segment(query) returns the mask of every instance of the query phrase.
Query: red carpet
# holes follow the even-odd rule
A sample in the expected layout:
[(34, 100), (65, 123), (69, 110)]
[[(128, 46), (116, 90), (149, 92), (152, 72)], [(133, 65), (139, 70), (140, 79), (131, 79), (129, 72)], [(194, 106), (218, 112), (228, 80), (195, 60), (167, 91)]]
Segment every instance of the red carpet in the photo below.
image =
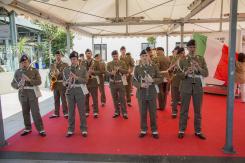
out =
[[(79, 126), (78, 113), (76, 120), (76, 134), (70, 138), (66, 138), (65, 136), (67, 129), (67, 120), (62, 117), (58, 119), (49, 119), (47, 114), (43, 119), (46, 131), (47, 131), (47, 137), (43, 138), (37, 135), (35, 128), (31, 135), (24, 137), (19, 136), (19, 132), (8, 140), (9, 145), (1, 149), (0, 151), (34, 152), (47, 152), (70, 153), (111, 154), (146, 155), (198, 156), (226, 156), (222, 151), (225, 141), (226, 98), (224, 96), (206, 95), (204, 97), (203, 112), (203, 131), (207, 137), (205, 141), (197, 139), (194, 135), (193, 124), (193, 109), (191, 105), (190, 117), (185, 137), (182, 141), (177, 138), (178, 128), (178, 119), (171, 119), (170, 102), (170, 97), (168, 100), (168, 106), (166, 111), (158, 112), (158, 124), (160, 136), (159, 140), (153, 139), (149, 133), (146, 137), (142, 139), (138, 138), (139, 128), (139, 113), (135, 96), (132, 97), (132, 101), (133, 107), (129, 108), (128, 107), (129, 119), (125, 120), (121, 118), (113, 119), (112, 116), (114, 111), (111, 96), (107, 87), (106, 91), (107, 95), (107, 103), (105, 107), (100, 109), (100, 115), (99, 119), (94, 119), (91, 115), (88, 119), (88, 137), (84, 138), (80, 135)], [(234, 125), (234, 147), (237, 152), (234, 156), (245, 157), (245, 130), (243, 126), (245, 123), (245, 105), (236, 100), (235, 102)]]

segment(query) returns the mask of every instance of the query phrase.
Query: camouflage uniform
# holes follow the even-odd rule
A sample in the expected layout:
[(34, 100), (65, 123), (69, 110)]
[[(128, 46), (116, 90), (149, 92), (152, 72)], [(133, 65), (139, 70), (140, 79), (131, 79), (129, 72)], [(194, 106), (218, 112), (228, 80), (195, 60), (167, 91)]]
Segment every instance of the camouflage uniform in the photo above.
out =
[[(182, 72), (177, 73), (181, 78), (182, 80), (180, 85), (181, 103), (180, 117), (179, 126), (179, 133), (184, 133), (185, 130), (187, 125), (187, 122), (189, 107), (191, 97), (193, 98), (194, 114), (194, 123), (195, 133), (201, 133), (201, 109), (203, 94), (202, 80), (201, 79), (208, 76), (208, 71), (206, 63), (204, 58), (200, 56), (195, 55), (191, 56), (192, 55), (187, 55), (184, 59), (180, 60), (179, 66)], [(186, 74), (185, 72), (187, 71), (188, 67), (191, 67), (191, 64), (192, 60), (196, 61), (199, 65), (201, 68), (201, 70), (197, 72), (196, 71), (192, 74)]]
[(85, 113), (85, 97), (86, 95), (84, 91), (83, 93), (82, 86), (86, 85), (88, 78), (87, 72), (85, 67), (80, 65), (76, 66), (70, 66), (64, 69), (64, 77), (63, 79), (65, 83), (69, 78), (70, 72), (74, 73), (78, 77), (77, 81), (76, 79), (73, 86), (73, 83), (70, 89), (66, 89), (66, 96), (68, 104), (69, 110), (68, 122), (69, 122), (68, 132), (69, 132), (73, 133), (75, 129), (75, 107), (77, 104), (78, 111), (80, 118), (80, 129), (82, 132), (87, 131), (87, 125)]
[[(166, 107), (168, 91), (169, 91), (169, 84), (168, 82), (169, 78), (168, 73), (164, 73), (163, 75), (163, 79), (161, 83), (159, 84), (158, 85), (159, 89), (158, 100), (159, 110), (164, 110)], [(165, 55), (160, 55), (162, 56), (157, 56), (157, 57), (153, 59), (153, 61), (158, 67), (160, 71), (166, 71), (169, 67), (170, 63), (169, 58), (164, 56)]]
[[(41, 78), (39, 72), (34, 68), (30, 67), (29, 69), (17, 69), (14, 75), (14, 78), (11, 83), (11, 86), (16, 89), (19, 89), (18, 94), (20, 103), (21, 103), (22, 108), (22, 112), (24, 120), (25, 130), (30, 131), (31, 131), (32, 128), (31, 123), (30, 110), (32, 115), (32, 117), (36, 128), (40, 133), (44, 129), (39, 107), (38, 102), (38, 97), (37, 97), (35, 92), (36, 86), (42, 85), (41, 84)], [(22, 74), (26, 75), (32, 81), (25, 81), (24, 87), (21, 91), (19, 88), (20, 88), (18, 84), (21, 80), (22, 76)]]
[[(131, 101), (131, 95), (132, 81), (132, 77), (131, 73), (128, 73), (127, 76), (127, 85), (125, 85), (126, 95), (127, 103), (129, 103), (130, 105)], [(132, 57), (128, 55), (123, 56), (123, 55), (120, 56), (120, 60), (124, 61), (126, 64), (128, 72), (129, 70), (133, 70), (134, 66), (134, 61)]]
[[(120, 115), (120, 109), (119, 107), (121, 106), (122, 114), (127, 116), (126, 104), (125, 99), (125, 91), (124, 86), (122, 80), (122, 75), (128, 73), (126, 64), (122, 61), (119, 60), (118, 62), (112, 61), (107, 64), (107, 68), (106, 68), (108, 72), (109, 72), (113, 71), (115, 67), (119, 67), (121, 68), (117, 71), (116, 75), (109, 75), (109, 82), (111, 93), (113, 100), (115, 111), (114, 115)], [(119, 105), (120, 102), (120, 106)]]
[(98, 82), (96, 78), (96, 74), (97, 75), (101, 74), (99, 65), (98, 64), (96, 65), (94, 64), (94, 60), (93, 59), (89, 60), (85, 60), (85, 66), (88, 72), (91, 67), (94, 71), (94, 73), (90, 74), (89, 73), (89, 78), (87, 83), (87, 87), (89, 91), (89, 94), (86, 95), (86, 101), (85, 99), (86, 109), (86, 114), (88, 114), (90, 110), (89, 107), (89, 103), (90, 95), (92, 96), (93, 104), (93, 114), (97, 116), (99, 112), (98, 107)]
[[(59, 116), (60, 104), (60, 99), (61, 97), (63, 113), (66, 116), (68, 113), (67, 104), (65, 95), (65, 91), (66, 89), (64, 85), (63, 84), (63, 71), (67, 66), (68, 68), (68, 64), (62, 62), (62, 61), (59, 63), (55, 63), (50, 66), (50, 71), (49, 75), (51, 75), (51, 73), (57, 70), (58, 70), (58, 73), (57, 80), (54, 85), (54, 89), (53, 91), (54, 95), (55, 109), (54, 114), (55, 116)], [(50, 77), (51, 79), (51, 76)]]
[[(140, 117), (141, 123), (140, 121), (141, 132), (142, 132), (146, 133), (147, 129), (147, 110), (148, 110), (150, 115), (151, 129), (153, 133), (157, 132), (156, 113), (156, 101), (157, 93), (155, 85), (160, 83), (162, 81), (162, 77), (159, 70), (157, 66), (153, 64), (144, 65), (140, 63), (140, 64), (135, 67), (133, 81), (133, 85), (137, 88), (136, 97), (137, 97), (140, 109)], [(153, 83), (147, 88), (145, 88), (141, 87), (141, 85), (144, 81), (143, 79), (148, 73), (153, 79)]]

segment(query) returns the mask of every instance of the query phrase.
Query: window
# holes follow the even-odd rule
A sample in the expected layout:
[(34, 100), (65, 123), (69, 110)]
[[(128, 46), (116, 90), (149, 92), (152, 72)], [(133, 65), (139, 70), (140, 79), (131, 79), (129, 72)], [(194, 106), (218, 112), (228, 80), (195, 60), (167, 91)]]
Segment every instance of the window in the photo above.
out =
[[(176, 46), (182, 47), (181, 46), (181, 42), (176, 42)], [(183, 42), (183, 47), (186, 47), (187, 43), (188, 42)]]
[(102, 59), (106, 61), (107, 59), (107, 44), (94, 44), (94, 55), (97, 54), (101, 54), (102, 58)]
[(148, 47), (155, 48), (155, 44), (143, 43), (141, 43), (141, 50), (144, 50)]

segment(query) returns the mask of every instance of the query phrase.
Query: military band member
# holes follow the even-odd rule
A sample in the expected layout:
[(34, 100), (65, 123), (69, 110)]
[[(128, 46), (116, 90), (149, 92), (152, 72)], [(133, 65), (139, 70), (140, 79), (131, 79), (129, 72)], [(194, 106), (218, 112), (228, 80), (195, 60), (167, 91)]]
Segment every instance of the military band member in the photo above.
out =
[(181, 101), (180, 119), (179, 124), (179, 131), (178, 138), (182, 139), (184, 137), (184, 133), (186, 129), (188, 116), (189, 106), (191, 98), (192, 97), (194, 109), (194, 122), (195, 134), (198, 138), (202, 139), (206, 139), (206, 138), (203, 134), (201, 128), (201, 111), (203, 95), (203, 77), (207, 77), (208, 75), (208, 71), (206, 63), (204, 58), (196, 54), (196, 45), (195, 40), (190, 40), (187, 44), (187, 48), (189, 52), (189, 53), (184, 59), (180, 60), (179, 66), (182, 72), (179, 72), (178, 75), (180, 75), (182, 80), (180, 85)]
[[(158, 99), (158, 103), (159, 107), (158, 110), (165, 110), (167, 101), (167, 97), (169, 89), (169, 79), (170, 81), (169, 75), (168, 73), (164, 73), (162, 74), (163, 78), (162, 82), (159, 85), (158, 83), (159, 90)], [(154, 61), (155, 63), (158, 67), (161, 72), (163, 72), (167, 70), (169, 68), (170, 62), (169, 58), (164, 55), (164, 49), (161, 47), (157, 47), (157, 56)]]
[(85, 103), (86, 105), (86, 115), (88, 118), (89, 114), (89, 110), (90, 112), (89, 105), (90, 95), (92, 96), (93, 104), (93, 110), (94, 118), (98, 118), (99, 111), (98, 108), (98, 82), (96, 76), (100, 74), (99, 65), (94, 65), (94, 59), (92, 57), (92, 51), (89, 49), (88, 48), (85, 52), (86, 58), (85, 62), (85, 66), (88, 72), (89, 77), (87, 85), (89, 92), (89, 94), (87, 94)]
[(101, 104), (103, 108), (106, 102), (105, 90), (104, 86), (105, 80), (105, 75), (106, 65), (104, 61), (103, 62), (100, 54), (96, 54), (94, 57), (95, 59), (94, 64), (95, 66), (93, 67), (99, 67), (99, 73), (98, 75), (99, 81), (98, 85), (99, 83), (99, 87), (101, 98)]
[[(124, 61), (119, 60), (118, 50), (114, 50), (113, 52), (112, 50), (112, 55), (113, 61), (109, 62), (107, 65), (106, 69), (109, 76), (109, 82), (111, 93), (113, 100), (115, 111), (113, 118), (115, 118), (119, 116), (120, 114), (121, 111), (124, 119), (128, 119), (128, 117), (126, 107), (125, 95), (125, 91), (122, 78), (122, 75), (124, 75), (128, 73), (127, 67)], [(120, 106), (119, 104), (120, 102)], [(121, 110), (120, 108), (121, 106)]]
[(31, 67), (30, 61), (27, 56), (28, 55), (23, 55), (20, 59), (20, 69), (16, 70), (15, 75), (14, 73), (14, 78), (11, 83), (12, 87), (19, 90), (18, 93), (20, 104), (21, 102), (23, 116), (24, 120), (25, 129), (24, 130), (21, 134), (21, 136), (24, 136), (30, 134), (32, 130), (30, 112), (31, 111), (32, 116), (35, 126), (38, 131), (40, 136), (46, 136), (44, 129), (39, 107), (38, 101), (38, 97), (42, 96), (41, 95), (38, 86), (41, 85), (41, 78), (39, 73), (36, 69)]
[(155, 85), (160, 83), (162, 81), (162, 77), (158, 68), (156, 65), (152, 64), (148, 57), (148, 54), (143, 50), (140, 55), (140, 61), (139, 65), (136, 66), (134, 71), (133, 84), (137, 89), (136, 97), (138, 98), (138, 102), (140, 110), (140, 126), (141, 130), (139, 136), (140, 138), (144, 137), (147, 133), (147, 109), (149, 112), (151, 129), (153, 138), (159, 139), (157, 128), (156, 115), (156, 101), (157, 93)]
[(172, 118), (176, 118), (177, 116), (178, 111), (177, 108), (178, 103), (180, 100), (180, 93), (179, 88), (181, 80), (180, 76), (177, 75), (178, 71), (180, 71), (179, 68), (179, 63), (181, 59), (185, 56), (185, 49), (181, 47), (181, 48), (178, 49), (177, 54), (173, 56), (171, 62), (169, 70), (168, 70), (171, 75), (171, 88), (172, 106)]
[(80, 54), (79, 55), (79, 65), (85, 65), (85, 61), (84, 54), (82, 53)]
[(132, 106), (131, 101), (131, 93), (132, 81), (132, 77), (131, 73), (133, 72), (134, 65), (134, 61), (132, 57), (130, 55), (126, 55), (126, 49), (123, 45), (120, 49), (121, 54), (120, 59), (120, 60), (124, 61), (127, 67), (128, 73), (126, 75), (127, 85), (125, 85), (126, 95), (127, 105), (131, 107)]
[(145, 50), (147, 54), (148, 58), (150, 58), (151, 62), (152, 60), (152, 63), (155, 57), (151, 48), (149, 47), (148, 46)]
[(65, 91), (66, 89), (64, 85), (63, 84), (63, 70), (69, 65), (66, 63), (62, 62), (61, 57), (62, 59), (63, 54), (59, 51), (58, 50), (55, 54), (55, 58), (56, 60), (54, 64), (51, 64), (50, 69), (49, 75), (51, 80), (50, 79), (51, 85), (51, 90), (52, 90), (54, 95), (55, 109), (54, 114), (53, 114), (48, 118), (56, 118), (60, 116), (60, 111), (59, 113), (60, 107), (60, 99), (61, 97), (62, 104), (63, 114), (65, 118), (68, 118), (68, 112), (67, 103), (65, 95)]
[(87, 137), (87, 125), (85, 111), (85, 97), (88, 92), (86, 85), (86, 84), (88, 80), (88, 75), (85, 67), (80, 65), (79, 64), (78, 57), (78, 53), (74, 51), (70, 54), (71, 66), (70, 66), (64, 69), (64, 75), (63, 79), (66, 86), (66, 96), (68, 104), (69, 109), (68, 124), (68, 131), (66, 137), (70, 137), (74, 134), (75, 126), (75, 109), (77, 105), (79, 115), (80, 117), (80, 129), (83, 137)]

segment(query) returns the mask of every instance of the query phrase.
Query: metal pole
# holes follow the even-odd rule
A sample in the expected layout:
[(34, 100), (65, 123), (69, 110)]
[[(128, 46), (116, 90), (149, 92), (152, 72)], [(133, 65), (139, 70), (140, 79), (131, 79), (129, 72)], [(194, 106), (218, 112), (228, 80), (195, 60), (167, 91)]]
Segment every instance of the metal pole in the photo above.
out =
[[(126, 0), (126, 17), (128, 17), (128, 0)], [(128, 24), (126, 24), (126, 32), (128, 35)]]
[(116, 18), (116, 22), (119, 22), (119, 0), (115, 0), (115, 8)]
[(229, 54), (228, 73), (228, 89), (227, 106), (226, 125), (226, 140), (225, 145), (223, 149), (224, 153), (228, 153), (231, 154), (235, 153), (233, 146), (233, 123), (234, 103), (234, 81), (235, 61), (236, 44), (237, 22), (237, 7), (238, 1), (236, 0), (230, 0), (230, 13), (229, 42)]
[(70, 39), (71, 41), (70, 31), (70, 27), (68, 26), (66, 27), (66, 31), (67, 45), (66, 49), (67, 55), (68, 56), (69, 56), (71, 47)]
[(221, 0), (221, 7), (220, 20), (220, 30), (219, 28), (220, 32), (222, 31), (222, 27), (223, 17), (223, 0)]
[(94, 36), (92, 36), (92, 51), (94, 54)]
[(7, 145), (7, 141), (5, 140), (4, 131), (4, 127), (2, 114), (1, 99), (1, 95), (0, 97), (0, 147), (2, 147), (6, 145)]
[(168, 48), (169, 42), (169, 37), (168, 39), (169, 35), (167, 33), (166, 38), (166, 54), (168, 57), (168, 52), (169, 46)]
[(183, 43), (184, 35), (184, 23), (181, 23), (181, 44), (180, 42), (181, 47), (183, 47)]
[(18, 68), (19, 66), (15, 64), (19, 64), (17, 63), (19, 62), (15, 63), (14, 57), (15, 59), (17, 56), (16, 52), (17, 48), (16, 50), (17, 40), (17, 29), (15, 21), (16, 14), (13, 10), (12, 13), (11, 11), (9, 16), (10, 28), (11, 40), (12, 50), (13, 48), (11, 55), (11, 70), (14, 70)]

